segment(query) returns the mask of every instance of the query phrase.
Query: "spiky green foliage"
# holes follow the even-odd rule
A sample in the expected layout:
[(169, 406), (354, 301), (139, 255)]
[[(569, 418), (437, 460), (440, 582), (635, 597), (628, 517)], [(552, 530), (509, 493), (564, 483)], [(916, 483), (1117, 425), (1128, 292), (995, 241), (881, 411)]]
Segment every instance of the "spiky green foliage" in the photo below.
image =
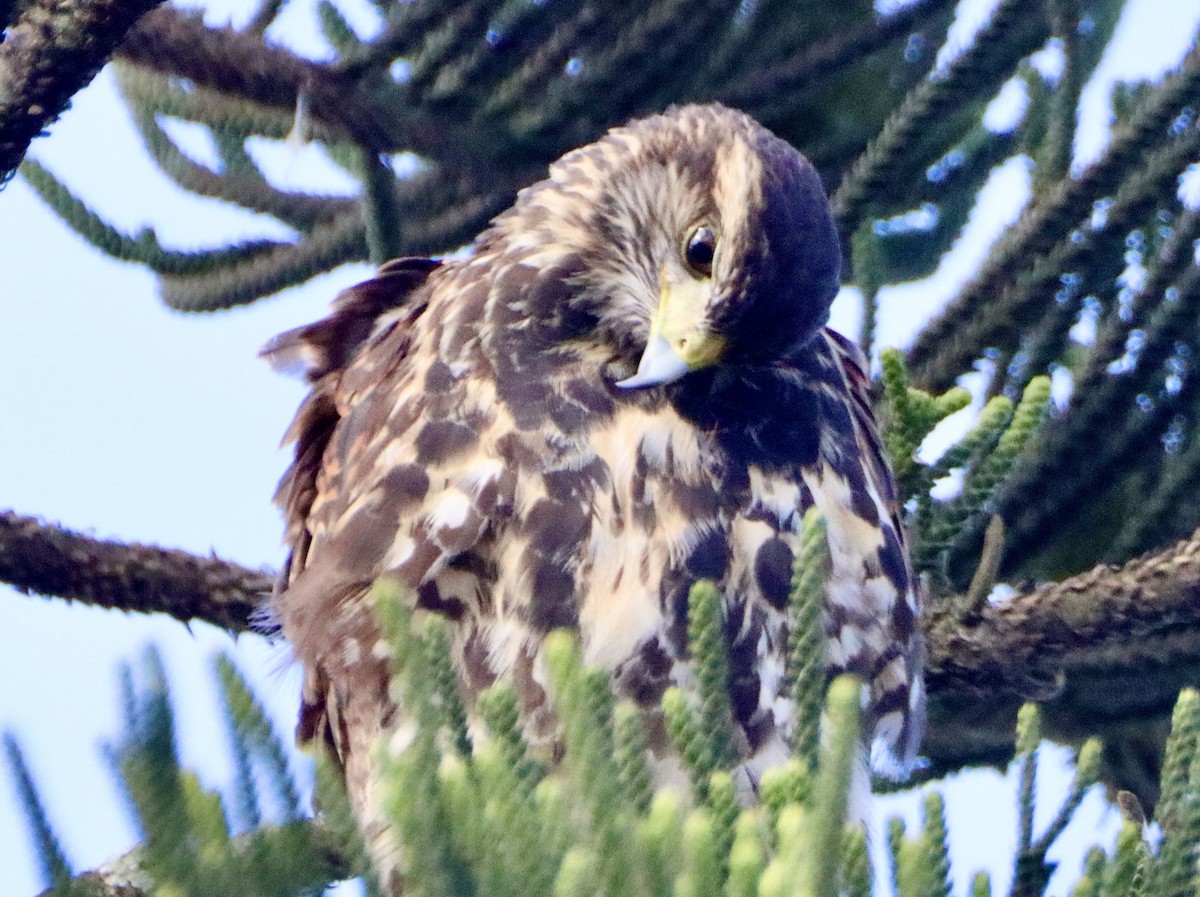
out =
[(730, 675), (728, 654), (725, 645), (725, 625), (721, 594), (711, 582), (701, 582), (693, 586), (689, 598), (689, 618), (688, 641), (692, 654), (699, 698), (697, 721), (708, 745), (707, 749), (714, 769), (728, 767), (734, 760), (732, 709), (729, 694)]
[(889, 822), (888, 841), (892, 862), (894, 892), (901, 897), (948, 897), (950, 892), (944, 806), (939, 795), (931, 793), (926, 796), (923, 809), (923, 824), (919, 833), (914, 837), (907, 837), (902, 821), (894, 819)]
[(872, 890), (872, 871), (867, 832), (860, 829), (851, 829), (845, 833), (845, 844), (843, 850), (843, 860), (837, 892), (848, 897), (870, 897)]
[(48, 884), (62, 897), (96, 897), (116, 892), (123, 895), (161, 894), (170, 897), (204, 897), (222, 895), (253, 895), (257, 897), (294, 897), (320, 893), (328, 884), (346, 877), (351, 869), (342, 857), (353, 857), (358, 832), (341, 822), (342, 835), (298, 816), (297, 785), (278, 741), (244, 679), (228, 659), (219, 656), (214, 663), (226, 707), (236, 771), (232, 797), (239, 810), (240, 825), (231, 824), (225, 808), (227, 798), (179, 766), (174, 717), (161, 658), (153, 649), (147, 651), (137, 677), (127, 667), (121, 677), (125, 715), (122, 734), (107, 749), (135, 822), (145, 839), (134, 854), (113, 865), (112, 875), (123, 883), (119, 888), (97, 873), (72, 879), (69, 864), (58, 844), (15, 742), (8, 740), (10, 764), (26, 796), (27, 812), (37, 835)]
[(802, 547), (794, 562), (788, 609), (789, 644), (785, 670), (785, 681), (795, 708), (795, 726), (792, 739), (793, 752), (811, 767), (816, 765), (825, 685), (825, 649), (822, 619), (825, 600), (825, 584), (830, 565), (825, 523), (817, 509), (807, 510), (802, 523)]
[(545, 770), (545, 765), (532, 756), (522, 735), (515, 691), (510, 682), (498, 682), (481, 695), (477, 703), (478, 712), (486, 724), (493, 740), (495, 749), (501, 751), (516, 774), (518, 783), (526, 790), (534, 788), (541, 780)]
[(217, 655), (214, 664), (226, 712), (234, 754), (237, 759), (238, 793), (248, 814), (243, 827), (251, 828), (260, 824), (261, 815), (255, 799), (258, 789), (252, 786), (255, 767), (259, 767), (276, 804), (275, 817), (288, 822), (300, 817), (300, 800), (292, 776), (285, 748), (273, 729), (263, 709), (230, 659), (223, 655)]
[[(141, 847), (141, 868), (160, 891), (199, 896), (240, 892), (267, 895), (288, 895), (317, 890), (339, 875), (327, 863), (322, 844), (313, 827), (295, 819), (295, 786), (286, 762), (280, 763), (279, 743), (241, 677), (227, 661), (217, 661), (231, 724), (253, 761), (262, 761), (262, 777), (281, 807), (271, 826), (261, 826), (237, 839), (226, 817), (223, 798), (179, 767), (170, 697), (160, 658), (151, 650), (144, 659), (141, 687), (132, 686), (132, 676), (127, 676), (125, 733), (110, 749), (145, 840)], [(241, 781), (238, 788), (254, 788), (253, 784)]]
[(933, 468), (918, 461), (916, 453), (930, 432), (945, 418), (969, 405), (970, 393), (959, 386), (937, 396), (910, 386), (903, 356), (896, 349), (887, 349), (880, 354), (886, 413), (883, 423), (883, 438), (891, 460), (902, 502), (914, 497), (924, 502), (933, 483)]
[(432, 699), (441, 716), (441, 722), (455, 751), (463, 757), (470, 756), (472, 745), (468, 729), (468, 719), (456, 673), (453, 667), (449, 624), (443, 619), (435, 617), (427, 621), (425, 645), (428, 668), (432, 678), (433, 690)]
[(647, 744), (645, 720), (640, 710), (631, 701), (622, 701), (614, 708), (614, 724), (615, 754), (622, 786), (626, 789), (632, 804), (643, 813), (648, 810), (653, 793), (651, 776), (647, 761)]
[(1161, 813), (1162, 841), (1146, 881), (1146, 892), (1164, 897), (1194, 897), (1200, 881), (1196, 859), (1200, 850), (1200, 800), (1195, 799), (1197, 788), (1200, 784), (1200, 754), (1195, 747), (1200, 729), (1200, 697), (1195, 690), (1188, 689), (1181, 694), (1173, 719), (1173, 738), (1178, 742), (1167, 749), (1170, 767), (1164, 766), (1164, 775)]
[(862, 762), (858, 752), (862, 750), (860, 736), (861, 683), (855, 677), (841, 676), (830, 685), (827, 706), (828, 732), (826, 743), (822, 748), (813, 787), (812, 810), (813, 831), (809, 843), (812, 856), (808, 861), (811, 876), (806, 893), (816, 896), (835, 893), (845, 845), (848, 808), (856, 763)]
[(25, 814), (38, 859), (43, 880), (59, 894), (68, 895), (83, 891), (72, 880), (72, 869), (47, 816), (24, 755), (14, 734), (6, 731), (4, 738), (6, 758)]
[(726, 894), (730, 897), (754, 897), (758, 892), (759, 883), (766, 865), (767, 851), (764, 841), (764, 824), (762, 814), (755, 810), (740, 813), (735, 826), (734, 838), (730, 848), (728, 866), (729, 871), (726, 883)]
[(315, 780), (312, 800), (314, 812), (318, 815), (331, 848), (344, 864), (344, 878), (356, 878), (361, 881), (368, 897), (384, 897), (373, 865), (359, 831), (342, 778), (342, 772), (331, 757), (319, 753), (315, 758)]
[(384, 807), (395, 829), (395, 838), (405, 846), (405, 877), (418, 892), (433, 897), (467, 897), (475, 893), (461, 845), (455, 841), (450, 821), (451, 808), (447, 792), (439, 782), (441, 756), (438, 748), (444, 717), (437, 705), (434, 686), (419, 658), (427, 655), (421, 635), (412, 625), (411, 615), (395, 588), (376, 587), (373, 595), (379, 619), (397, 661), (391, 689), (394, 700), (414, 722), (413, 741), (405, 750), (391, 747), (378, 753), (385, 788)]
[[(582, 665), (573, 637), (552, 632), (543, 648), (554, 711), (561, 724), (562, 758), (551, 769), (532, 760), (547, 753), (524, 740), (510, 686), (495, 687), (479, 702), (489, 737), (474, 743), (468, 756), (443, 753), (440, 763), (432, 747), (446, 740), (448, 724), (433, 706), (429, 628), (413, 620), (397, 587), (381, 584), (375, 587), (395, 665), (394, 694), (417, 722), (410, 743), (392, 746), (385, 758), (386, 788), (397, 797), (386, 805), (402, 845), (400, 870), (408, 886), (433, 894), (506, 894), (717, 895), (755, 892), (758, 879), (803, 869), (803, 881), (777, 877), (782, 893), (829, 895), (841, 878), (862, 889), (864, 853), (861, 838), (845, 834), (846, 806), (857, 747), (860, 685), (851, 679), (834, 683), (826, 710), (828, 735), (811, 787), (795, 783), (796, 770), (784, 770), (762, 784), (770, 811), (743, 807), (736, 791), (732, 755), (719, 761), (713, 733), (701, 725), (706, 691), (717, 687), (697, 671), (695, 691), (673, 693), (694, 730), (694, 756), (682, 758), (697, 786), (687, 795), (651, 791), (644, 760), (630, 755), (643, 740), (622, 734), (642, 712), (614, 702), (607, 673)], [(720, 618), (711, 590), (695, 589), (690, 601), (693, 663), (698, 670), (719, 654), (728, 658), (723, 635), (716, 639), (704, 628)], [(848, 845), (852, 866), (841, 863), (843, 845)], [(797, 813), (815, 825), (797, 826)]]
[(1150, 856), (1140, 824), (1124, 821), (1117, 840), (1114, 856), (1110, 860), (1101, 851), (1096, 863), (1096, 873), (1090, 873), (1088, 877), (1099, 881), (1096, 892), (1099, 897), (1138, 897), (1145, 892), (1146, 877)]
[(997, 492), (1017, 465), (1046, 416), (1050, 398), (1050, 379), (1039, 376), (1029, 381), (1015, 409), (1002, 397), (995, 398), (985, 407), (978, 422), (961, 443), (947, 452), (948, 458), (929, 467), (926, 476), (931, 478), (961, 467), (962, 487), (955, 497), (945, 501), (929, 501), (924, 493), (919, 496), (913, 550), (915, 566), (938, 576), (943, 583), (961, 589), (965, 588), (977, 561), (987, 523), (995, 511)]
[[(456, 750), (452, 721), (437, 709), (436, 661), (428, 650), (440, 640), (436, 624), (413, 620), (397, 588), (383, 585), (376, 594), (395, 657), (394, 693), (415, 720), (409, 741), (384, 749), (385, 790), (408, 789), (386, 803), (396, 829), (407, 893), (463, 895), (561, 895), (604, 894), (643, 897), (868, 897), (873, 891), (864, 831), (847, 821), (847, 799), (861, 747), (858, 734), (860, 684), (845, 676), (831, 684), (819, 764), (812, 772), (798, 759), (762, 777), (760, 806), (741, 806), (728, 771), (714, 773), (704, 793), (650, 789), (649, 801), (624, 785), (622, 738), (614, 736), (614, 716), (626, 715), (595, 690), (608, 680), (582, 664), (571, 636), (555, 633), (548, 648), (555, 714), (563, 721), (564, 752), (553, 766), (531, 760), (547, 748), (529, 743), (513, 719), (511, 688), (493, 690), (485, 733), (465, 755)], [(336, 771), (318, 766), (316, 798), (321, 822), (290, 817), (295, 784), (286, 765), (277, 763), (278, 741), (250, 690), (227, 658), (215, 661), (232, 731), (231, 748), (253, 772), (235, 774), (236, 805), (270, 808), (250, 831), (237, 835), (224, 810), (225, 799), (179, 766), (169, 694), (159, 657), (149, 652), (138, 685), (128, 670), (123, 677), (127, 727), (111, 751), (146, 839), (133, 860), (138, 882), (129, 894), (301, 896), (349, 875), (365, 875), (369, 894), (378, 892)], [(1138, 823), (1124, 824), (1112, 855), (1091, 850), (1073, 897), (1130, 897), (1195, 894), (1200, 776), (1196, 692), (1181, 695), (1168, 748), (1171, 768), (1163, 771), (1162, 842), (1152, 851)], [(1038, 713), (1029, 706), (1019, 716), (1020, 804), (1017, 862), (1010, 897), (1045, 894), (1046, 852), (1096, 775), (1101, 750), (1093, 741), (1081, 748), (1075, 781), (1061, 810), (1036, 839), (1030, 809), (1039, 736)], [(925, 796), (922, 826), (912, 837), (895, 818), (886, 830), (896, 897), (949, 897), (948, 820), (939, 794)], [(73, 878), (15, 741), (8, 739), (8, 750), (55, 893), (80, 897), (110, 893), (100, 878)], [(991, 897), (991, 882), (981, 873), (971, 882), (971, 897)]]
[(1090, 738), (1079, 749), (1068, 795), (1054, 817), (1030, 848), (1033, 853), (1044, 856), (1064, 830), (1090, 788), (1098, 782), (1100, 777), (1103, 746), (1098, 739)]

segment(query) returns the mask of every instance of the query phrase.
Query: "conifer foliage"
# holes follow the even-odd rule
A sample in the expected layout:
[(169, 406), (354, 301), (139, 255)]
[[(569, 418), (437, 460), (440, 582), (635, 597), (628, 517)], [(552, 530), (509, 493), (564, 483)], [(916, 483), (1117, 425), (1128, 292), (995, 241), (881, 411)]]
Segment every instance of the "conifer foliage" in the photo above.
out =
[[(448, 677), (442, 621), (414, 618), (398, 586), (379, 582), (374, 596), (393, 651), (393, 689), (417, 724), (410, 741), (383, 746), (388, 816), (400, 838), (403, 893), (426, 897), (624, 895), (647, 897), (861, 897), (885, 891), (874, 883), (864, 828), (847, 813), (859, 742), (860, 685), (849, 676), (793, 694), (824, 710), (822, 745), (763, 776), (758, 803), (747, 806), (735, 796), (733, 758), (723, 751), (730, 732), (704, 681), (727, 670), (726, 647), (704, 633), (716, 624), (710, 587), (700, 584), (690, 594), (691, 647), (697, 671), (695, 687), (664, 698), (676, 746), (693, 783), (688, 791), (650, 788), (640, 734), (622, 734), (622, 713), (614, 702), (606, 672), (582, 665), (573, 636), (557, 632), (547, 646), (553, 705), (562, 722), (564, 751), (552, 764), (544, 746), (531, 745), (519, 730), (512, 686), (498, 683), (478, 701), (485, 724), (472, 737), (465, 728), (458, 689)], [(230, 727), (236, 778), (230, 797), (237, 810), (179, 766), (171, 703), (160, 660), (152, 649), (144, 659), (140, 684), (125, 670), (126, 731), (109, 751), (146, 841), (118, 864), (74, 878), (13, 735), (5, 743), (47, 877), (58, 895), (303, 895), (357, 874), (370, 894), (378, 891), (337, 774), (319, 766), (316, 818), (301, 818), (292, 774), (261, 708), (232, 663), (222, 656), (214, 664)], [(1198, 892), (1200, 695), (1188, 688), (1175, 707), (1158, 815), (1163, 836), (1153, 848), (1138, 823), (1127, 822), (1112, 854), (1095, 848), (1073, 893), (1079, 897), (1192, 897)], [(1052, 868), (1045, 857), (1099, 774), (1100, 744), (1095, 738), (1083, 744), (1068, 796), (1041, 833), (1033, 835), (1040, 720), (1037, 708), (1028, 704), (1019, 714), (1016, 761), (1020, 770), (1017, 847), (1010, 897), (1043, 894)], [(921, 830), (910, 834), (898, 818), (887, 824), (890, 888), (897, 897), (950, 897), (947, 817), (942, 797), (932, 789), (926, 793)], [(976, 875), (971, 895), (992, 895), (987, 874)], [(719, 717), (711, 728), (700, 723), (709, 712)], [(269, 818), (263, 814), (264, 797), (274, 806)]]

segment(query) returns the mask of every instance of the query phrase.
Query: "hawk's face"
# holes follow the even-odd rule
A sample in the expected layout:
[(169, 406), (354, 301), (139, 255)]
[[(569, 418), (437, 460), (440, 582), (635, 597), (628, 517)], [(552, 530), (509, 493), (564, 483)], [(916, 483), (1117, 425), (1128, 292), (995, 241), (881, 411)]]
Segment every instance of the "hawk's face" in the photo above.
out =
[(527, 233), (531, 222), (554, 233), (556, 242), (579, 260), (571, 305), (595, 323), (595, 329), (616, 351), (626, 370), (638, 372), (618, 384), (629, 388), (670, 384), (691, 371), (722, 365), (769, 365), (804, 345), (824, 325), (840, 276), (840, 248), (822, 186), (814, 169), (801, 154), (744, 114), (712, 105), (681, 107), (612, 131), (598, 142), (569, 154), (552, 166), (549, 179), (523, 192), (512, 217)]

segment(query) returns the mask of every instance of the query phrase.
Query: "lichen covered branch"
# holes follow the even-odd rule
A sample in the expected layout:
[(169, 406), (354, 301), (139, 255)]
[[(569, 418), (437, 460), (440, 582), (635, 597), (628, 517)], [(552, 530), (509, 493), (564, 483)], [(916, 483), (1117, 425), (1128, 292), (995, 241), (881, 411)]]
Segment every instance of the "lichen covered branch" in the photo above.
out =
[(62, 113), (72, 95), (88, 83), (140, 17), (155, 6), (160, 0), (36, 0), (25, 5), (0, 44), (0, 186), (12, 176), (28, 149), (31, 141)]
[(214, 557), (201, 557), (179, 550), (97, 539), (6, 510), (0, 513), (0, 579), (22, 591), (126, 611), (166, 613), (182, 621), (202, 620), (235, 632), (253, 629), (257, 612), (271, 591), (273, 578), (269, 572), (252, 570)]

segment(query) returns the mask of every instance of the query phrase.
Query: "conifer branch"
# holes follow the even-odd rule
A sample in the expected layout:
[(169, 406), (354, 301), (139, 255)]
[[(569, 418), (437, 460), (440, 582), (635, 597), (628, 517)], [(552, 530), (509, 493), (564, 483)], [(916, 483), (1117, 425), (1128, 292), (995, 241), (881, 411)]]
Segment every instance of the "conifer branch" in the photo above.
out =
[(717, 96), (721, 101), (736, 106), (756, 107), (766, 98), (792, 94), (799, 88), (808, 87), (847, 65), (860, 61), (893, 41), (906, 36), (927, 21), (937, 19), (955, 4), (949, 0), (917, 0), (888, 15), (867, 22), (842, 34), (830, 35), (828, 40), (805, 44), (801, 50), (788, 56), (766, 69), (754, 66), (732, 83), (719, 89)]
[(183, 551), (97, 539), (9, 511), (0, 512), (0, 580), (22, 591), (124, 611), (165, 613), (181, 621), (202, 620), (234, 632), (253, 630), (257, 615), (271, 591), (274, 577), (266, 571), (255, 571), (212, 557), (201, 557)]
[[(246, 98), (225, 94), (214, 88), (187, 82), (187, 89), (182, 88), (178, 79), (170, 74), (118, 57), (117, 66), (119, 85), (126, 101), (135, 109), (152, 110), (157, 114), (247, 133), (278, 140), (286, 140), (295, 124), (296, 107), (274, 106)], [(344, 136), (324, 127), (321, 122), (307, 116), (307, 130), (310, 137), (326, 141), (331, 149), (348, 144)]]
[[(1096, 260), (1116, 252), (1130, 230), (1142, 224), (1160, 204), (1171, 201), (1180, 172), (1200, 154), (1200, 128), (1193, 127), (1185, 134), (1147, 152), (1144, 160), (1120, 182), (1101, 227), (1062, 228), (1056, 243), (1043, 255), (1023, 258), (1021, 271), (1014, 271), (1011, 282), (990, 281), (984, 293), (983, 279), (972, 281), (954, 303), (975, 303), (969, 316), (958, 321), (952, 346), (942, 345), (937, 366), (922, 370), (922, 357), (915, 345), (910, 358), (911, 369), (927, 383), (950, 383), (949, 366), (957, 364), (959, 374), (988, 346), (1015, 349), (1030, 320), (1059, 286), (1064, 273), (1088, 269)], [(941, 317), (928, 326), (941, 330)], [(992, 259), (1004, 257), (1000, 251)]]
[(994, 587), (1003, 552), (1004, 540), (1004, 520), (998, 515), (992, 515), (985, 530), (982, 553), (961, 606), (965, 617), (974, 617), (981, 611)]
[(408, 150), (438, 158), (439, 163), (462, 170), (480, 165), (480, 156), (493, 159), (514, 148), (505, 142), (482, 141), (452, 118), (424, 112), (406, 100), (406, 93), (399, 86), (367, 92), (335, 66), (313, 62), (262, 42), (257, 35), (226, 28), (208, 28), (200, 20), (174, 8), (162, 8), (145, 17), (121, 48), (120, 58), (166, 74), (185, 78), (197, 85), (292, 114), (301, 94), (305, 96), (310, 117), (338, 139), (380, 153)]
[[(1104, 565), (1060, 583), (1048, 584), (982, 609), (978, 617), (963, 622), (952, 600), (929, 610), (925, 624), (928, 639), (927, 682), (932, 707), (930, 733), (924, 748), (932, 776), (971, 765), (1003, 762), (1012, 752), (1012, 727), (1017, 707), (1028, 699), (1046, 700), (1044, 719), (1048, 735), (1071, 742), (1086, 734), (1119, 733), (1124, 719), (1166, 718), (1180, 685), (1200, 679), (1200, 537), (1200, 530), (1186, 540), (1122, 566)], [(7, 511), (0, 515), (0, 579), (22, 590), (126, 611), (166, 613), (180, 620), (200, 619), (235, 632), (251, 630), (272, 585), (272, 574), (180, 551), (98, 540)]]
[[(1158, 451), (1163, 430), (1176, 414), (1200, 399), (1200, 377), (1185, 377), (1178, 392), (1161, 394), (1148, 412), (1130, 415), (1139, 394), (1157, 394), (1165, 375), (1163, 365), (1180, 341), (1190, 345), (1196, 337), (1196, 309), (1200, 299), (1200, 268), (1189, 266), (1174, 285), (1176, 300), (1158, 303), (1144, 329), (1145, 336), (1134, 371), (1108, 376), (1088, 392), (1077, 392), (1071, 413), (1044, 428), (1037, 452), (1016, 469), (997, 494), (998, 508), (1009, 527), (1005, 566), (1014, 565), (1046, 545), (1046, 534), (1096, 492), (1113, 485), (1116, 473), (1149, 451)], [(1108, 433), (1105, 440), (1094, 440), (1095, 433)]]
[(78, 198), (48, 170), (32, 159), (27, 159), (19, 169), (32, 189), (77, 233), (98, 249), (117, 259), (142, 263), (157, 273), (165, 275), (193, 276), (258, 259), (286, 245), (271, 240), (252, 240), (215, 249), (192, 252), (173, 251), (163, 248), (152, 228), (145, 228), (135, 236), (126, 235), (110, 225)]
[[(67, 894), (77, 897), (160, 897), (162, 890), (145, 869), (145, 849), (139, 845), (127, 853), (108, 861), (98, 868), (74, 875), (67, 885), (48, 889), (36, 897), (62, 897)], [(309, 818), (246, 833), (233, 839), (234, 852), (251, 851), (264, 834), (318, 849), (317, 861), (323, 869), (326, 881), (334, 882), (351, 877), (352, 871), (342, 850), (341, 837), (321, 819)]]
[(299, 230), (307, 231), (320, 222), (345, 212), (356, 203), (351, 197), (317, 195), (285, 191), (273, 187), (253, 166), (244, 153), (245, 132), (236, 141), (243, 164), (239, 166), (230, 165), (230, 134), (242, 132), (229, 121), (220, 127), (211, 126), (214, 138), (222, 148), (225, 170), (219, 173), (193, 160), (181, 150), (159, 124), (156, 99), (173, 99), (170, 91), (161, 84), (158, 76), (137, 66), (118, 63), (115, 67), (118, 84), (133, 114), (134, 122), (148, 151), (165, 174), (181, 187), (199, 195), (219, 199), (259, 213), (270, 215)]
[(826, 706), (827, 742), (820, 749), (820, 759), (813, 784), (812, 811), (815, 823), (806, 839), (810, 857), (808, 889), (802, 892), (818, 897), (835, 893), (837, 875), (841, 867), (848, 813), (848, 807), (861, 731), (862, 684), (855, 676), (841, 675), (830, 684)]
[(1149, 852), (1143, 837), (1143, 825), (1125, 820), (1118, 835), (1115, 855), (1103, 870), (1103, 876), (1100, 882), (1099, 897), (1140, 897), (1145, 876)]
[(816, 767), (820, 737), (820, 724), (826, 681), (824, 632), (820, 624), (825, 606), (825, 584), (830, 566), (826, 524), (816, 509), (812, 508), (805, 514), (802, 524), (802, 549), (794, 561), (788, 608), (789, 649), (785, 664), (785, 679), (788, 684), (788, 692), (795, 705), (795, 722), (790, 745), (794, 754), (810, 768)]
[(376, 153), (361, 149), (358, 154), (363, 185), (365, 232), (369, 258), (373, 265), (379, 266), (400, 254), (402, 243), (401, 231), (402, 221), (397, 204), (396, 178), (391, 166)]
[(140, 17), (156, 6), (160, 0), (33, 0), (23, 5), (15, 22), (0, 22), (0, 33), (5, 35), (0, 47), (0, 187), (11, 178), (33, 139), (62, 113), (71, 97), (89, 82)]
[(1146, 150), (1173, 142), (1178, 153), (1178, 170), (1200, 150), (1200, 129), (1192, 125), (1180, 136), (1172, 136), (1168, 127), (1200, 86), (1200, 41), (1189, 52), (1178, 69), (1160, 84), (1134, 117), (1118, 127), (1104, 155), (1076, 177), (1063, 180), (1057, 186), (1038, 195), (1017, 224), (1004, 235), (974, 279), (968, 283), (953, 302), (921, 331), (908, 356), (912, 378), (929, 390), (946, 389), (988, 345), (962, 335), (980, 313), (1012, 314), (996, 301), (1029, 268), (1030, 260), (1045, 255), (1088, 217), (1095, 202), (1119, 189), (1130, 171), (1140, 171)]
[[(1148, 328), (1152, 319), (1159, 314), (1159, 304), (1165, 290), (1181, 276), (1194, 262), (1194, 245), (1200, 237), (1200, 211), (1188, 209), (1179, 214), (1173, 223), (1170, 234), (1159, 250), (1147, 264), (1146, 278), (1130, 298), (1127, 318), (1117, 313), (1110, 313), (1100, 329), (1083, 370), (1076, 376), (1076, 391), (1082, 397), (1090, 397), (1110, 378), (1107, 368), (1123, 354), (1130, 332), (1136, 328)], [(1152, 330), (1156, 338), (1161, 341), (1162, 336)]]
[(36, 847), (42, 878), (53, 883), (53, 889), (67, 893), (72, 877), (71, 868), (57, 836), (52, 827), (17, 738), (11, 731), (6, 731), (3, 736), (6, 764), (12, 777), (18, 798), (23, 807), (32, 839)]
[(361, 209), (356, 206), (343, 214), (314, 228), (305, 238), (294, 244), (275, 244), (266, 251), (220, 268), (192, 275), (163, 275), (160, 281), (160, 296), (168, 306), (179, 311), (196, 312), (212, 312), (250, 303), (259, 298), (298, 284), (344, 263), (366, 260), (366, 231)]
[(1119, 567), (1106, 564), (1056, 584), (1046, 585), (984, 608), (977, 622), (963, 623), (949, 608), (933, 607), (926, 622), (929, 650), (926, 672), (931, 699), (931, 726), (922, 752), (933, 761), (929, 775), (937, 775), (963, 765), (1005, 762), (1013, 753), (1013, 724), (1018, 707), (1026, 700), (1041, 701), (1043, 732), (1050, 737), (1074, 742), (1087, 733), (1116, 740), (1123, 736), (1122, 721), (1136, 719), (1143, 728), (1152, 718), (1167, 719), (1181, 686), (1200, 680), (1200, 534), (1199, 530), (1187, 540)]
[[(911, 150), (916, 137), (924, 127), (963, 101), (965, 94), (976, 95), (997, 85), (1021, 57), (1034, 49), (1044, 40), (1048, 30), (1040, 3), (1027, 0), (1005, 0), (994, 12), (988, 25), (977, 35), (971, 48), (955, 60), (946, 71), (921, 82), (891, 115), (865, 153), (855, 162), (830, 200), (831, 211), (843, 234), (854, 233), (870, 205), (879, 203), (880, 194), (886, 193), (885, 183), (893, 166)], [(946, 390), (950, 384), (942, 384), (937, 389)]]

